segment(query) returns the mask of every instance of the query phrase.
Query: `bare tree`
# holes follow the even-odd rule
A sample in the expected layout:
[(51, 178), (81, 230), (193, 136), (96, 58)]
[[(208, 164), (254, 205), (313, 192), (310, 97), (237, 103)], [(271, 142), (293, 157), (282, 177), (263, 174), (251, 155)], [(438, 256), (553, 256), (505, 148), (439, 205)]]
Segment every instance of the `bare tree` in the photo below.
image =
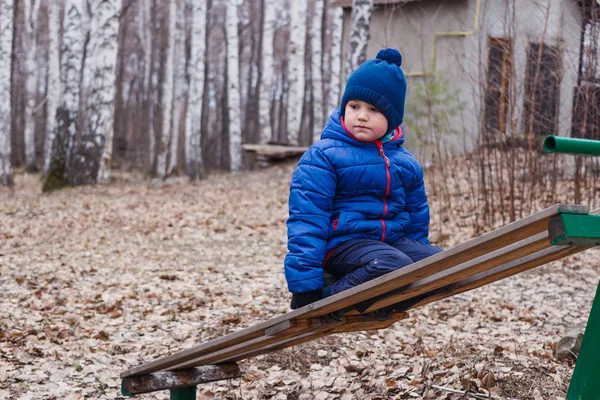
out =
[(60, 20), (59, 16), (60, 10), (60, 4), (59, 0), (49, 0), (48, 5), (48, 14), (49, 40), (48, 45), (49, 49), (47, 70), (48, 78), (48, 83), (46, 101), (46, 109), (47, 113), (46, 126), (46, 134), (44, 144), (44, 155), (42, 172), (45, 176), (49, 172), (51, 161), (53, 148), (55, 145), (54, 140), (56, 136), (56, 113), (60, 99), (60, 63), (59, 59), (60, 47), (59, 37), (60, 25)]
[(93, 184), (106, 182), (110, 175), (110, 164), (112, 155), (113, 121), (115, 94), (116, 68), (118, 44), (119, 18), (121, 7), (121, 0), (105, 0), (98, 3), (93, 3), (97, 6), (92, 9), (90, 55), (89, 59), (90, 63), (89, 75), (91, 80), (88, 94), (85, 127), (85, 131), (79, 144), (74, 151), (74, 155), (71, 159), (69, 179), (73, 185)]
[(177, 11), (176, 29), (174, 55), (174, 81), (173, 90), (174, 94), (173, 99), (172, 116), (172, 129), (167, 174), (177, 174), (179, 142), (179, 138), (182, 115), (187, 89), (187, 85), (185, 79), (186, 68), (185, 39), (185, 25), (184, 21), (185, 5), (182, 1)]
[(59, 105), (56, 112), (55, 128), (56, 132), (54, 139), (50, 164), (43, 186), (44, 191), (54, 190), (68, 185), (68, 175), (70, 158), (77, 130), (78, 111), (80, 99), (81, 78), (85, 35), (82, 26), (82, 18), (84, 11), (80, 0), (66, 0), (62, 44), (62, 61), (60, 67), (60, 86), (62, 91)]
[(162, 112), (162, 127), (161, 131), (157, 157), (156, 175), (161, 178), (165, 177), (167, 173), (167, 159), (169, 148), (169, 144), (172, 136), (171, 131), (173, 97), (174, 69), (174, 57), (175, 49), (177, 1), (169, 1), (168, 34), (168, 39), (164, 71), (161, 106)]
[(189, 85), (190, 89), (186, 111), (186, 129), (185, 133), (186, 141), (185, 145), (186, 163), (187, 173), (191, 180), (204, 178), (204, 167), (201, 144), (202, 136), (201, 126), (202, 122), (205, 69), (206, 45), (207, 15), (207, 6), (205, 0), (196, 0), (192, 2), (192, 30), (190, 40), (190, 46), (191, 52), (188, 67)]
[(230, 171), (239, 171), (241, 168), (241, 150), (242, 138), (240, 113), (241, 107), (240, 91), (239, 72), (239, 55), (238, 18), (238, 8), (239, 4), (238, 0), (231, 0), (227, 2), (226, 17), (227, 53), (227, 73), (228, 91), (227, 95), (228, 101), (229, 131), (229, 139)]
[(150, 0), (141, 0), (139, 9), (137, 30), (142, 42), (142, 49), (144, 70), (143, 91), (143, 109), (145, 114), (143, 123), (146, 128), (146, 136), (148, 140), (147, 155), (147, 168), (149, 172), (152, 168), (155, 154), (154, 113), (153, 103), (152, 76), (153, 71), (152, 67), (153, 55), (153, 34), (151, 13), (152, 9)]
[(311, 68), (313, 119), (312, 131), (313, 135), (313, 142), (318, 140), (323, 128), (324, 118), (323, 107), (324, 109), (323, 86), (322, 72), (323, 62), (323, 26), (324, 0), (315, 0), (311, 30)]
[(273, 97), (273, 74), (274, 70), (273, 65), (273, 41), (275, 25), (276, 11), (276, 0), (264, 0), (263, 15), (262, 34), (261, 77), (259, 99), (260, 143), (266, 143), (272, 139), (271, 104)]
[(305, 74), (305, 57), (307, 0), (292, 0), (290, 7), (291, 22), (290, 27), (289, 60), (288, 65), (288, 88), (287, 111), (287, 133), (288, 142), (292, 144), (298, 144), (299, 140), (304, 100), (306, 79)]
[(25, 94), (26, 100), (24, 113), (25, 115), (24, 138), (25, 156), (25, 168), (29, 171), (35, 171), (37, 168), (36, 162), (35, 141), (35, 105), (37, 90), (37, 84), (36, 73), (37, 69), (36, 60), (37, 43), (38, 15), (40, 0), (24, 0), (23, 2), (26, 55), (25, 62), (25, 69), (27, 73), (26, 79)]
[[(0, 93), (11, 94), (11, 69), (12, 53), (13, 31), (13, 0), (0, 0)], [(5, 186), (11, 186), (13, 182), (11, 171), (11, 105), (10, 96), (7, 95), (5, 99), (0, 103), (0, 185)]]
[(347, 77), (361, 64), (366, 60), (366, 51), (370, 38), (370, 26), (373, 7), (373, 0), (353, 0), (352, 7), (351, 24), (349, 32), (349, 47), (347, 55), (346, 72)]
[(330, 53), (331, 65), (329, 79), (328, 111), (330, 112), (339, 106), (340, 102), (342, 53), (343, 17), (343, 9), (340, 7), (336, 7), (331, 10), (332, 15), (331, 34), (331, 49)]

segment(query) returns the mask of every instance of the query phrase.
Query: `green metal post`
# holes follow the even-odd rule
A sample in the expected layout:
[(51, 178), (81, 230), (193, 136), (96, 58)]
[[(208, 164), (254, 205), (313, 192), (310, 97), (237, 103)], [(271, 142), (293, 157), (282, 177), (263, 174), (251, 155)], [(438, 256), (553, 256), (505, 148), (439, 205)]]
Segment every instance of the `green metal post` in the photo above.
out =
[(190, 387), (185, 387), (181, 388), (173, 389), (170, 390), (170, 400), (196, 400), (196, 386), (188, 386)]
[(600, 141), (596, 140), (592, 140), (553, 136), (552, 135), (546, 137), (543, 144), (545, 152), (551, 153), (555, 152), (560, 153), (565, 153), (579, 155), (600, 155)]
[(597, 400), (600, 395), (600, 292), (600, 284), (593, 303), (574, 372), (572, 377), (567, 396), (567, 400)]
[[(595, 400), (600, 399), (600, 284), (597, 289), (576, 364), (567, 395), (566, 400)], [(584, 218), (572, 218), (566, 215), (561, 215), (562, 231), (559, 231), (552, 244), (573, 244), (585, 246), (591, 246), (598, 245), (600, 225), (596, 216), (584, 216)], [(579, 155), (593, 155), (600, 156), (600, 141), (571, 138), (548, 136), (544, 141), (544, 150), (549, 153), (555, 152)]]

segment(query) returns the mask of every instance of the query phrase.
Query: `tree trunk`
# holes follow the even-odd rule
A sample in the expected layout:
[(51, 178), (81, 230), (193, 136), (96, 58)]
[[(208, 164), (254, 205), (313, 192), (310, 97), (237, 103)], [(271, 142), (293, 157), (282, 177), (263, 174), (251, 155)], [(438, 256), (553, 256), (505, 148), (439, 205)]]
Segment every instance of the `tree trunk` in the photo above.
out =
[(373, 0), (353, 0), (351, 19), (351, 24), (349, 34), (349, 47), (346, 68), (346, 76), (348, 76), (361, 64), (366, 60), (366, 52), (370, 37), (370, 24), (373, 7)]
[(190, 41), (190, 61), (188, 65), (189, 87), (188, 103), (186, 110), (185, 143), (186, 165), (186, 171), (191, 180), (204, 179), (204, 168), (201, 143), (202, 135), (201, 127), (202, 123), (203, 101), (205, 78), (206, 40), (207, 20), (207, 8), (204, 0), (196, 0), (192, 2), (192, 31)]
[(311, 69), (312, 91), (312, 110), (313, 118), (312, 122), (313, 142), (318, 141), (323, 128), (324, 120), (324, 116), (323, 111), (324, 107), (323, 90), (322, 69), (323, 55), (323, 24), (324, 0), (315, 0), (314, 11), (311, 30)]
[(227, 47), (227, 66), (228, 88), (227, 92), (229, 124), (229, 145), (230, 171), (238, 171), (241, 169), (241, 150), (242, 138), (240, 113), (241, 107), (240, 91), (239, 72), (239, 48), (238, 25), (238, 0), (230, 0), (227, 4), (226, 25)]
[(272, 139), (271, 106), (273, 99), (273, 91), (272, 87), (273, 81), (273, 43), (276, 14), (276, 0), (264, 0), (262, 32), (261, 76), (259, 94), (259, 105), (260, 143), (264, 144)]
[(60, 8), (60, 4), (59, 0), (49, 0), (48, 5), (48, 25), (49, 29), (48, 52), (48, 67), (47, 65), (48, 83), (46, 100), (46, 110), (47, 114), (46, 121), (46, 135), (44, 143), (44, 156), (42, 172), (45, 177), (49, 172), (56, 133), (56, 120), (57, 110), (60, 99), (60, 70), (59, 51), (60, 41), (59, 42), (60, 20), (59, 16)]
[(288, 67), (288, 87), (287, 110), (287, 136), (289, 144), (298, 144), (299, 141), (305, 90), (305, 53), (306, 31), (307, 0), (292, 0), (290, 7), (290, 15), (291, 19), (290, 30), (289, 58)]
[(176, 20), (176, 33), (174, 43), (174, 60), (175, 64), (174, 71), (174, 85), (173, 89), (174, 93), (172, 112), (173, 117), (172, 124), (170, 155), (167, 171), (168, 175), (177, 174), (180, 127), (181, 116), (185, 100), (186, 88), (185, 76), (186, 68), (186, 58), (184, 42), (185, 40), (185, 29), (184, 22), (185, 4), (182, 2), (178, 9)]
[(169, 1), (168, 39), (164, 69), (161, 106), (162, 110), (162, 125), (158, 150), (156, 171), (156, 175), (161, 178), (165, 178), (167, 171), (167, 157), (169, 148), (169, 144), (172, 136), (171, 131), (174, 75), (173, 76), (174, 64), (174, 53), (176, 30), (176, 24), (177, 2), (173, 0)]
[(13, 31), (13, 0), (0, 0), (0, 93), (6, 93), (5, 99), (0, 102), (0, 185), (5, 186), (13, 186), (13, 181), (11, 171), (11, 103), (10, 99), (11, 87), (11, 69), (12, 53)]
[(327, 106), (329, 112), (340, 106), (341, 75), (342, 55), (343, 16), (343, 8), (337, 7), (332, 9), (332, 24), (331, 28), (332, 32), (330, 57), (331, 63), (329, 79), (328, 108)]
[(50, 166), (43, 187), (43, 191), (55, 190), (68, 185), (68, 173), (71, 154), (77, 131), (78, 110), (80, 99), (80, 88), (82, 68), (84, 42), (85, 36), (82, 27), (82, 17), (84, 12), (80, 0), (66, 0), (64, 21), (62, 51), (62, 62), (60, 68), (61, 85), (62, 92), (59, 106), (56, 115), (56, 135), (53, 144)]
[(36, 73), (37, 69), (36, 61), (37, 41), (38, 15), (40, 0), (24, 0), (23, 2), (26, 55), (25, 56), (26, 83), (25, 87), (26, 95), (25, 96), (26, 100), (24, 113), (25, 117), (24, 136), (25, 160), (25, 169), (32, 172), (37, 170), (37, 164), (35, 146), (35, 106), (37, 91), (37, 77)]
[(143, 134), (147, 142), (147, 156), (146, 160), (147, 164), (147, 171), (152, 171), (154, 162), (156, 142), (155, 144), (154, 121), (154, 108), (152, 84), (153, 64), (153, 34), (151, 12), (152, 9), (150, 0), (141, 0), (138, 18), (138, 34), (142, 41), (144, 69), (143, 94), (143, 111), (144, 119), (143, 124), (145, 132)]
[(71, 161), (70, 169), (70, 180), (72, 184), (77, 185), (104, 183), (109, 179), (112, 150), (113, 124), (116, 72), (118, 45), (119, 17), (121, 8), (121, 0), (102, 0), (92, 12), (92, 26), (89, 76), (91, 77), (87, 106), (85, 133)]

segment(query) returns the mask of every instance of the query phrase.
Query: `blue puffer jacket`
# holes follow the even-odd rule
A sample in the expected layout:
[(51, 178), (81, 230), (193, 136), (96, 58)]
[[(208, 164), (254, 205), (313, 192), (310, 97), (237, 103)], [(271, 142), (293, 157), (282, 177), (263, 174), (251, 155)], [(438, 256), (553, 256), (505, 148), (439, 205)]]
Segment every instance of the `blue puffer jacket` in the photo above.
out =
[(285, 274), (290, 292), (297, 293), (320, 289), (324, 286), (322, 267), (328, 255), (341, 244), (352, 239), (372, 239), (391, 244), (405, 236), (428, 244), (429, 208), (425, 191), (422, 168), (416, 158), (401, 146), (405, 140), (401, 134), (385, 145), (381, 141), (363, 142), (354, 139), (342, 124), (339, 107), (332, 113), (319, 141), (311, 146), (302, 157), (292, 177), (289, 200), (288, 239), (288, 253), (285, 259)]

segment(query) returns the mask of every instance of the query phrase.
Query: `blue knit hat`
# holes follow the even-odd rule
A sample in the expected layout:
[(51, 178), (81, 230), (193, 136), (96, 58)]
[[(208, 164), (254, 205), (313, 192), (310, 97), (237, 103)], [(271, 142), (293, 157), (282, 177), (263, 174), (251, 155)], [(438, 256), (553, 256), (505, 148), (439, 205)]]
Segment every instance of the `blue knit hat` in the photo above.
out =
[(400, 126), (403, 121), (407, 85), (405, 76), (401, 68), (402, 56), (396, 49), (388, 48), (379, 51), (375, 59), (368, 60), (359, 66), (350, 76), (347, 81), (341, 104), (341, 111), (344, 116), (346, 104), (351, 100), (360, 100), (368, 103), (375, 107), (384, 114), (388, 122), (388, 132)]

